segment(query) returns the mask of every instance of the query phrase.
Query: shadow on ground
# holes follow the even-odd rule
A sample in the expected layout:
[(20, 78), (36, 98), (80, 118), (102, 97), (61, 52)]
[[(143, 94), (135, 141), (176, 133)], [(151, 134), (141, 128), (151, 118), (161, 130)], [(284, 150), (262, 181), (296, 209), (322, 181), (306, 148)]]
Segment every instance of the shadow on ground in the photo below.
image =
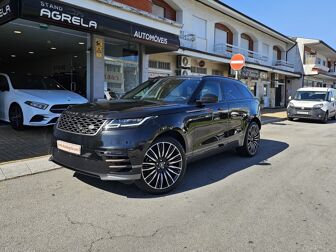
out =
[(0, 163), (5, 162), (24, 159), (47, 155), (49, 151), (51, 142), (52, 131), (53, 127), (27, 127), (21, 131), (16, 131), (11, 128), (8, 124), (2, 122), (0, 125)]
[[(189, 164), (187, 172), (181, 185), (167, 195), (171, 195), (191, 190), (209, 185), (220, 181), (233, 174), (249, 168), (258, 169), (258, 166), (265, 166), (272, 165), (267, 160), (283, 151), (289, 147), (287, 143), (265, 139), (261, 141), (261, 145), (258, 155), (252, 158), (247, 158), (237, 155), (235, 151), (224, 152), (224, 153), (193, 163)], [(98, 179), (89, 177), (77, 173), (73, 175), (81, 181), (102, 190), (132, 198), (150, 198), (161, 197), (147, 194), (139, 190), (134, 184), (130, 185), (114, 182), (101, 181)]]

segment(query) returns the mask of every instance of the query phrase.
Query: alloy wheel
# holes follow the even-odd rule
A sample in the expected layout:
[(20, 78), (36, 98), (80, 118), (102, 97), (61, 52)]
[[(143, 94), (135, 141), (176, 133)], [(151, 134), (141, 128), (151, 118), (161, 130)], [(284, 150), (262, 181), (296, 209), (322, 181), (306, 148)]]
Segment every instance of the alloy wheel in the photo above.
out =
[(257, 124), (253, 124), (250, 128), (248, 132), (247, 141), (247, 146), (249, 153), (253, 155), (256, 154), (257, 151), (259, 146), (260, 138), (260, 132), (259, 128)]
[(168, 188), (172, 186), (176, 183), (180, 176), (182, 172), (183, 168), (183, 158), (181, 153), (177, 146), (171, 143), (167, 142), (157, 142), (148, 149), (145, 155), (143, 164), (142, 169), (142, 174), (144, 182), (150, 187), (157, 190), (163, 190)]

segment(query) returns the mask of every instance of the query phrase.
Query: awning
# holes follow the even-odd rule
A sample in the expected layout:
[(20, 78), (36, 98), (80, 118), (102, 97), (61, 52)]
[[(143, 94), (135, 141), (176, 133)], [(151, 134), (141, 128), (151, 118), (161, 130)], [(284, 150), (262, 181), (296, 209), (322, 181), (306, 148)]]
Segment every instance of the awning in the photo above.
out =
[(20, 18), (29, 20), (81, 31), (111, 37), (124, 39), (137, 42), (146, 45), (146, 50), (150, 52), (176, 51), (179, 47), (180, 43), (178, 35), (169, 33), (110, 16), (59, 1), (46, 1), (24, 0), (0, 0), (0, 25), (11, 21), (17, 18)]

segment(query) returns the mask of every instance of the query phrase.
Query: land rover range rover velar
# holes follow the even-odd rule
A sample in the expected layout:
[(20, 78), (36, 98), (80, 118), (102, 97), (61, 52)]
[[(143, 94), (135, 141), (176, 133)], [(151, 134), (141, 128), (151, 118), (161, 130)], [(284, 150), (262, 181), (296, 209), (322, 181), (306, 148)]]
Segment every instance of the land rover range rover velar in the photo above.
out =
[(138, 187), (151, 193), (164, 193), (173, 189), (181, 182), (186, 170), (187, 162), (220, 152), (228, 148), (236, 148), (238, 152), (250, 157), (256, 155), (259, 147), (261, 122), (259, 101), (253, 96), (245, 85), (238, 81), (223, 77), (208, 76), (204, 77), (170, 77), (151, 80), (142, 84), (123, 96), (120, 100), (76, 105), (63, 112), (54, 129), (52, 148), (52, 160), (65, 167), (84, 174), (97, 177), (103, 180), (134, 181)]

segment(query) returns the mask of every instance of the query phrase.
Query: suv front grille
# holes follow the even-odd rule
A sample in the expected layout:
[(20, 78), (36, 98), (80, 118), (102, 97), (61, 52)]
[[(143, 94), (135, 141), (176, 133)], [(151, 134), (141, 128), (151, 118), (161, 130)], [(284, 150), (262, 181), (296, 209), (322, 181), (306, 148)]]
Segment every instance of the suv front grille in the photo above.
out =
[(76, 134), (84, 135), (88, 135), (92, 136), (97, 134), (105, 124), (106, 120), (98, 117), (86, 117), (81, 115), (77, 113), (70, 113), (65, 112), (61, 116), (56, 127), (60, 130)]

